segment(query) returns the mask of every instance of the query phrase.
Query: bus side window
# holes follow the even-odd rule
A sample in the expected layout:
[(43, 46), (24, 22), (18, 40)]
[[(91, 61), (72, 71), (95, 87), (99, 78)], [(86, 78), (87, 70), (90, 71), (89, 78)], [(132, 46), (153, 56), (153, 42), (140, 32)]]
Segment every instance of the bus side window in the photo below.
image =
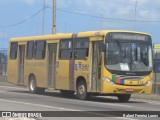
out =
[(46, 42), (44, 41), (36, 41), (35, 44), (35, 59), (44, 59), (45, 58), (46, 46)]
[(65, 39), (67, 40), (61, 40), (60, 42), (59, 55), (59, 59), (62, 59), (67, 60), (71, 58), (72, 56), (72, 42), (71, 41), (73, 40), (69, 39)]
[(74, 54), (75, 59), (81, 60), (86, 59), (87, 59), (89, 52), (89, 39), (87, 38), (80, 38), (76, 40), (74, 53), (75, 55)]
[(32, 59), (33, 58), (34, 48), (34, 41), (29, 41), (31, 42), (27, 42), (27, 59)]
[(18, 44), (17, 42), (12, 42), (11, 44), (10, 55), (10, 59), (12, 59), (12, 60), (17, 58), (17, 54)]

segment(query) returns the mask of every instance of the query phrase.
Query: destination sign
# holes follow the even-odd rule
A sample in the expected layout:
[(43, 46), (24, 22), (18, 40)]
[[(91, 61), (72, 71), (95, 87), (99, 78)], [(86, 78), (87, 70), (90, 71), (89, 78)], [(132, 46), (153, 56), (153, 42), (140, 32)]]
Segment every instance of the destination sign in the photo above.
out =
[(108, 36), (109, 39), (116, 40), (132, 40), (143, 41), (150, 40), (150, 37), (148, 35), (133, 33), (110, 33)]

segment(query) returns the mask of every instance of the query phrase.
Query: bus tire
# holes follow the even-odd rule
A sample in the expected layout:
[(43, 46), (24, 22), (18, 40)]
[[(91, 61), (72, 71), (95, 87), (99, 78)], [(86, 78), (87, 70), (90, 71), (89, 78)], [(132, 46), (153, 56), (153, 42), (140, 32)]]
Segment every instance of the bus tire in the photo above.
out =
[(36, 93), (40, 94), (44, 93), (45, 89), (43, 88), (38, 88), (36, 84), (36, 80), (34, 76), (33, 75), (29, 77), (29, 91), (33, 94), (38, 94)]
[(68, 97), (73, 96), (74, 92), (75, 91), (62, 90), (60, 90), (61, 95), (65, 97)]
[(118, 98), (120, 102), (128, 102), (131, 96), (131, 94), (121, 94), (116, 96), (118, 97)]
[(77, 88), (77, 95), (78, 99), (83, 100), (87, 99), (88, 97), (87, 89), (86, 82), (84, 80), (80, 80), (78, 83)]

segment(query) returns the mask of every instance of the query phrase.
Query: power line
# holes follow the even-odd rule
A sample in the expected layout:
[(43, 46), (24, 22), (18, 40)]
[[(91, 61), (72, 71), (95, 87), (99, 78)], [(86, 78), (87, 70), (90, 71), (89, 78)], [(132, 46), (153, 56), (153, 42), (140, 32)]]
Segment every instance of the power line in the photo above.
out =
[[(100, 19), (112, 20), (117, 21), (121, 21), (136, 22), (149, 22), (153, 23), (156, 22), (160, 22), (160, 21), (153, 21), (139, 20), (127, 19), (113, 18), (99, 16), (86, 14), (81, 13), (77, 12), (74, 12), (63, 9), (57, 8), (58, 11), (64, 12), (68, 13), (73, 14), (84, 16), (92, 17)], [(0, 27), (13, 27), (24, 23), (35, 17), (37, 15), (42, 11), (43, 11), (43, 10), (48, 8), (53, 9), (52, 7), (45, 7), (47, 6), (44, 7), (34, 14), (28, 18), (17, 23), (9, 25), (0, 25)], [(134, 10), (107, 10), (110, 11), (136, 11)], [(148, 10), (146, 9), (140, 9), (143, 10)], [(74, 9), (77, 10), (81, 10), (79, 9)], [(80, 11), (84, 11), (86, 10), (82, 10)], [(157, 9), (159, 9), (158, 7)], [(90, 11), (92, 11), (91, 9)], [(94, 11), (96, 11), (95, 9)]]
[(3, 25), (5, 26), (1, 25), (0, 26), (1, 27), (13, 27), (24, 23), (28, 21), (37, 15), (42, 11), (45, 9), (47, 9), (47, 7), (41, 9), (40, 10), (28, 18), (17, 23), (9, 25)]
[[(160, 22), (160, 21), (155, 21), (157, 20), (153, 21), (139, 20), (132, 19), (128, 19), (114, 18), (104, 17), (93, 15), (85, 14), (77, 12), (74, 12), (62, 9), (57, 8), (58, 11), (60, 11), (73, 14), (84, 16), (92, 17), (102, 19), (102, 18), (108, 20), (121, 21), (135, 22), (149, 22), (153, 23), (156, 22)], [(52, 9), (54, 8), (51, 7), (46, 7)]]
[[(133, 12), (135, 11), (130, 9), (126, 10), (119, 10), (109, 9), (111, 10), (107, 9), (78, 9), (74, 8), (76, 9), (67, 9), (65, 10), (78, 11), (92, 11), (90, 12), (95, 11), (133, 11)], [(57, 8), (60, 9), (65, 9), (63, 8)]]
[[(95, 12), (98, 11), (108, 11), (112, 12), (117, 11), (122, 11), (135, 12), (135, 9), (123, 9), (125, 10), (121, 9), (80, 9), (74, 8), (72, 9), (66, 9), (64, 10), (77, 11), (92, 11), (90, 12), (95, 11)], [(160, 8), (155, 8), (153, 9), (137, 9), (137, 11), (147, 11), (156, 10), (160, 10)], [(63, 8), (57, 8), (60, 9), (65, 9)]]

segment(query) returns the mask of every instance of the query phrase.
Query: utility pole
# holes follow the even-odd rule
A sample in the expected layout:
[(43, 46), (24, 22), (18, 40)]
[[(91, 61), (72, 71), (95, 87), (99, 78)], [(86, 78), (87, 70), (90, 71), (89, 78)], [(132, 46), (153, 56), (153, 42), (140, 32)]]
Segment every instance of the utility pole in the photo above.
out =
[(53, 20), (52, 27), (53, 25), (52, 32), (54, 34), (56, 34), (56, 0), (53, 0)]
[(42, 27), (42, 35), (44, 35), (44, 27), (45, 15), (45, 0), (44, 0), (43, 7), (43, 14)]

